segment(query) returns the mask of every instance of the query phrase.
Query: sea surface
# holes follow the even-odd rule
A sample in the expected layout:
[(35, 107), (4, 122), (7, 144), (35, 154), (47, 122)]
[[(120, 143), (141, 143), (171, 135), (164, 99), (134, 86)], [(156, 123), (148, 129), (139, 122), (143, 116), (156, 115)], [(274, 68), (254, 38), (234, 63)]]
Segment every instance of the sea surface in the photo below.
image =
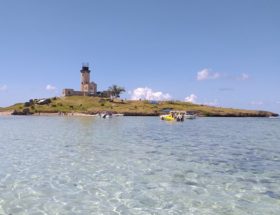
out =
[(264, 118), (201, 118), (173, 123), (162, 121), (157, 117), (118, 117), (110, 119), (102, 119), (95, 117), (13, 117), (0, 117), (0, 215), (76, 214), (148, 214), (243, 215), (247, 214), (264, 215), (280, 215), (280, 120)]

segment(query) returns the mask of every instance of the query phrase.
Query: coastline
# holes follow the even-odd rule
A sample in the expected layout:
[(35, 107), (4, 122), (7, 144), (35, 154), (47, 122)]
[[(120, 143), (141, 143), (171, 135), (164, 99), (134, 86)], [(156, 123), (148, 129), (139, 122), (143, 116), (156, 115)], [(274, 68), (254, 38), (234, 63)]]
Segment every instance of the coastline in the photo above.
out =
[[(89, 113), (73, 112), (69, 113), (53, 112), (45, 112), (26, 114), (13, 114), (14, 111), (0, 111), (0, 116), (50, 116), (72, 117), (95, 117), (99, 114), (95, 113)], [(265, 118), (274, 117), (278, 117), (278, 115), (276, 114), (267, 115), (266, 113), (241, 113), (237, 114), (222, 114), (202, 115), (198, 115), (198, 117), (219, 117), (224, 118), (229, 117), (233, 117), (237, 118), (238, 117), (242, 118), (247, 117)], [(125, 112), (123, 113), (113, 113), (116, 114), (121, 114), (124, 116), (137, 116), (142, 117), (140, 116), (147, 117), (156, 117), (161, 115), (158, 113), (130, 112)]]
[(49, 116), (86, 116), (91, 117), (102, 112), (110, 112), (113, 114), (121, 114), (125, 116), (159, 116), (168, 113), (172, 110), (183, 111), (190, 112), (202, 117), (276, 117), (280, 115), (269, 111), (257, 110), (250, 110), (230, 108), (218, 107), (210, 106), (179, 101), (162, 101), (154, 102), (143, 100), (131, 100), (113, 99), (85, 96), (72, 96), (70, 97), (57, 97), (46, 99), (49, 102), (45, 104), (40, 104), (33, 102), (18, 103), (9, 107), (0, 108), (0, 116), (17, 115)]

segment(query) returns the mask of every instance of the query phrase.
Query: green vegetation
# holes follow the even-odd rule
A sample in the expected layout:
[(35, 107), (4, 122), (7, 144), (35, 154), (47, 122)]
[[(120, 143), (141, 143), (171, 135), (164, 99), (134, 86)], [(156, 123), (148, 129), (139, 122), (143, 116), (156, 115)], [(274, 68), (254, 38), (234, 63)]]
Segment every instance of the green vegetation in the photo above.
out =
[(116, 85), (111, 85), (113, 86), (109, 87), (108, 91), (111, 97), (112, 96), (114, 98), (119, 98), (121, 93), (125, 92), (125, 89), (122, 87), (120, 87)]
[(176, 110), (191, 111), (196, 113), (201, 116), (216, 116), (249, 117), (261, 117), (274, 116), (278, 115), (270, 112), (246, 110), (226, 108), (215, 107), (203, 105), (199, 105), (186, 102), (176, 101), (164, 101), (156, 103), (148, 101), (137, 101), (114, 99), (95, 97), (72, 96), (72, 97), (51, 98), (46, 100), (46, 102), (41, 102), (37, 100), (33, 100), (23, 103), (19, 103), (9, 107), (0, 109), (2, 111), (16, 111), (19, 113), (28, 113), (32, 114), (37, 113), (57, 113), (61, 112), (68, 113), (76, 112), (81, 113), (94, 114), (103, 111), (111, 111), (115, 113), (122, 113), (126, 115), (158, 115), (168, 110)]

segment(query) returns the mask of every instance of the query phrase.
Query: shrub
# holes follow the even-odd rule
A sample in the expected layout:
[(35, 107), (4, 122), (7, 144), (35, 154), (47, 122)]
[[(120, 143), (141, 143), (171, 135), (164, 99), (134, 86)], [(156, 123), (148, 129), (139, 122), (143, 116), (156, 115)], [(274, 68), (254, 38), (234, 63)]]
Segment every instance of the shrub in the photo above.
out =
[(24, 108), (22, 112), (24, 113), (22, 114), (28, 115), (30, 113), (30, 109), (28, 108)]
[(24, 105), (24, 107), (30, 107), (31, 106), (30, 102), (25, 102)]

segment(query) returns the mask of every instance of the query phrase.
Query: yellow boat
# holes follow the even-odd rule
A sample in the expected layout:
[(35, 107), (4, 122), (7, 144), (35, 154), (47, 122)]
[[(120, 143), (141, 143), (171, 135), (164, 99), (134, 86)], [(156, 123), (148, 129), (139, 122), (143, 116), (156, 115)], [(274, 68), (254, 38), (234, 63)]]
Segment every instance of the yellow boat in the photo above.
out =
[(163, 115), (159, 118), (163, 119), (161, 120), (172, 121), (176, 119), (171, 115)]
[(166, 115), (160, 115), (160, 119), (168, 121), (184, 121), (185, 111), (170, 111), (170, 113)]

